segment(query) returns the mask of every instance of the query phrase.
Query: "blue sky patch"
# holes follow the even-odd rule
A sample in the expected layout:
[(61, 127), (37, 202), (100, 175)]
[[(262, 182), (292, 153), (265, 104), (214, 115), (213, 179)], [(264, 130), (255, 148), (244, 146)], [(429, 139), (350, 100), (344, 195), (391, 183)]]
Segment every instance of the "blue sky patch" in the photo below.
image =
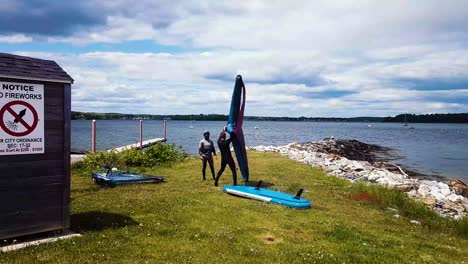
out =
[(398, 84), (402, 87), (407, 88), (411, 90), (429, 91), (438, 90), (453, 90), (468, 89), (468, 79), (438, 79), (434, 78), (422, 79), (414, 79), (407, 78), (403, 79), (397, 79), (393, 81)]

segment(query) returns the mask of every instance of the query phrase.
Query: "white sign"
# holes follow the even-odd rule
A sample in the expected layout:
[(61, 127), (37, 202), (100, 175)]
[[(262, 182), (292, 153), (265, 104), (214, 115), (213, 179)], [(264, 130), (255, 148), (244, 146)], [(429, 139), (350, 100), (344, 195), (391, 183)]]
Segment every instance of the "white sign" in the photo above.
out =
[(33, 154), (44, 153), (44, 86), (40, 84), (0, 82), (0, 155), (10, 155)]

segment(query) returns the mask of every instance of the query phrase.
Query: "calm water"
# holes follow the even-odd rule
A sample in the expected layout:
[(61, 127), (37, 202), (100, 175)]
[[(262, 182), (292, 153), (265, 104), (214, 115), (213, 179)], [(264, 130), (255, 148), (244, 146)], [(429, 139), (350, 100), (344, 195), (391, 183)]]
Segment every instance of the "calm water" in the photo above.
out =
[[(415, 129), (411, 130), (396, 123), (346, 123), (324, 122), (261, 122), (245, 121), (244, 126), (244, 132), (247, 145), (283, 145), (293, 142), (315, 141), (331, 136), (342, 139), (356, 139), (367, 143), (371, 143), (394, 148), (399, 158), (396, 162), (423, 173), (463, 179), (468, 182), (468, 124), (414, 124)], [(169, 143), (174, 143), (183, 146), (185, 150), (192, 154), (197, 154), (198, 143), (204, 130), (209, 130), (212, 135), (212, 139), (216, 139), (226, 122), (206, 121), (168, 121), (167, 136)], [(102, 150), (137, 142), (139, 137), (139, 120), (97, 120), (97, 150)], [(72, 150), (77, 151), (89, 150), (91, 143), (91, 120), (72, 120)], [(144, 140), (163, 136), (163, 121), (143, 121)], [(256, 125), (260, 129), (254, 129)]]

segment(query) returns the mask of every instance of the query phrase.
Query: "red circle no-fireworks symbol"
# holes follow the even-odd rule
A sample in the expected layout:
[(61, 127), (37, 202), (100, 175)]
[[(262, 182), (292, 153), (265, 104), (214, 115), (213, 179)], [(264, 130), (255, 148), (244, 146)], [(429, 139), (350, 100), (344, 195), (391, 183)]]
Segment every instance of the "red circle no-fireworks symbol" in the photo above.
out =
[[(37, 112), (32, 105), (26, 102), (17, 100), (18, 101), (12, 101), (4, 105), (0, 110), (0, 127), (9, 135), (18, 137), (25, 136), (33, 132), (36, 127), (38, 123), (38, 116)], [(12, 107), (18, 105), (26, 107), (26, 108), (18, 113), (17, 114)], [(28, 109), (32, 116), (32, 121), (27, 122), (27, 121), (23, 119), (26, 114)], [(15, 132), (20, 125), (24, 127), (26, 131), (19, 132)], [(13, 116), (14, 120), (9, 120), (5, 115), (7, 112)]]

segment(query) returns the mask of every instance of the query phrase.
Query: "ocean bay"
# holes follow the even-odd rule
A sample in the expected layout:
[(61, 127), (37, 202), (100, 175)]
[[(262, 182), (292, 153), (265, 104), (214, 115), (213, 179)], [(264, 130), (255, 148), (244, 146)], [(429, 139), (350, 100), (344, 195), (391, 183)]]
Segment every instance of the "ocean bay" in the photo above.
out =
[[(449, 178), (457, 178), (468, 181), (468, 129), (468, 125), (462, 124), (421, 123), (411, 125), (416, 129), (409, 129), (397, 123), (329, 122), (299, 122), (245, 121), (244, 126), (245, 139), (248, 146), (264, 145), (284, 145), (294, 142), (301, 142), (316, 141), (328, 137), (333, 137), (339, 139), (354, 139), (364, 142), (392, 148), (396, 158), (395, 162), (401, 164), (405, 167), (429, 175), (443, 176)], [(196, 154), (198, 150), (198, 144), (204, 130), (210, 130), (212, 140), (216, 141), (219, 134), (225, 123), (221, 121), (177, 121), (167, 120), (167, 135), (168, 143), (174, 143), (181, 146), (192, 155)], [(97, 150), (109, 149), (137, 142), (139, 138), (139, 120), (97, 120)], [(89, 151), (91, 146), (91, 120), (72, 120), (72, 151)], [(143, 140), (159, 137), (163, 137), (163, 122), (158, 120), (143, 120)]]

